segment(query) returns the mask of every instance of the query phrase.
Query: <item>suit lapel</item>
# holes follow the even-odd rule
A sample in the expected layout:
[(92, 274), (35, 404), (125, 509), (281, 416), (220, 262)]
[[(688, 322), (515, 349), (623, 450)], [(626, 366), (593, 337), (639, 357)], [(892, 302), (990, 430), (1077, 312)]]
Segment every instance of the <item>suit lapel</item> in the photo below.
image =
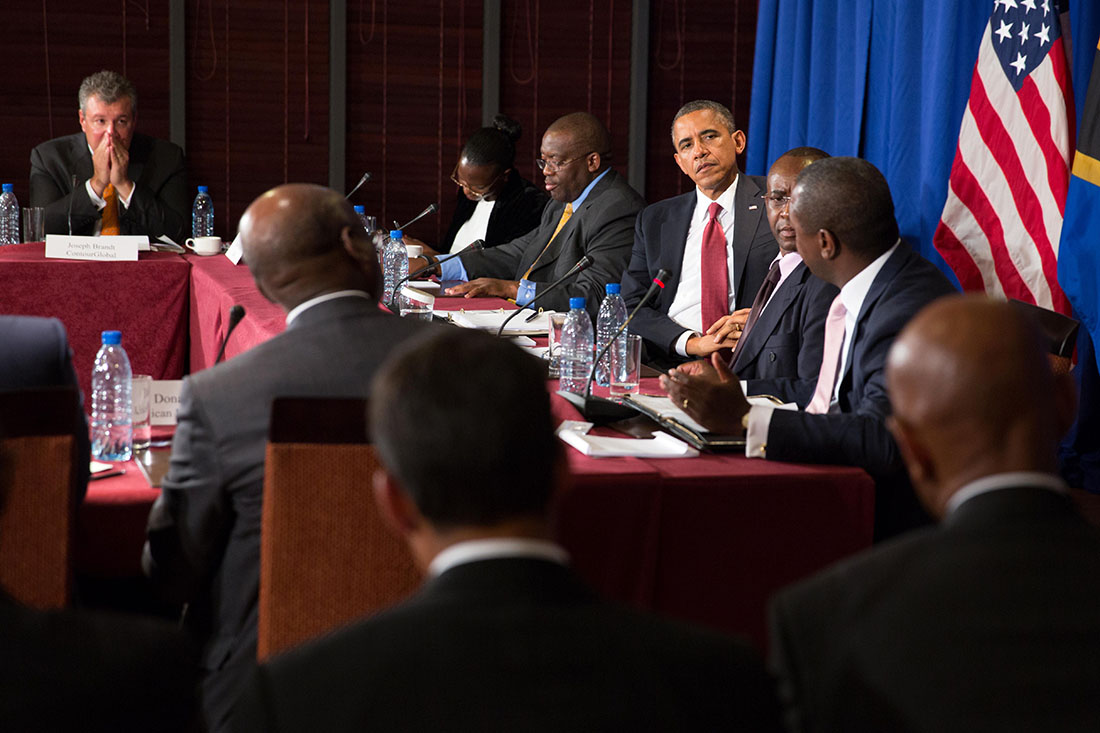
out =
[(800, 263), (779, 286), (774, 293), (769, 303), (745, 338), (747, 339), (734, 367), (735, 372), (738, 365), (751, 364), (758, 356), (763, 346), (788, 308), (795, 302), (804, 284), (809, 272), (804, 263)]
[(749, 306), (756, 293), (743, 293), (745, 273), (748, 254), (754, 241), (764, 213), (760, 189), (756, 182), (742, 173), (738, 182), (734, 200), (734, 232), (732, 241), (734, 261), (734, 281), (737, 302)]
[(128, 169), (128, 177), (135, 183), (141, 179), (145, 162), (148, 157), (144, 149), (149, 141), (136, 132), (131, 141), (130, 154), (130, 163)]
[(85, 181), (92, 177), (94, 171), (94, 167), (91, 154), (89, 150), (86, 138), (83, 133), (76, 133), (73, 137), (73, 142), (71, 150), (72, 161), (72, 165), (70, 169), (78, 178), (77, 185), (79, 186)]
[[(583, 224), (588, 211), (597, 203), (600, 194), (613, 184), (618, 175), (614, 169), (610, 169), (606, 175), (596, 184), (551, 243), (549, 247), (538, 261), (538, 265), (532, 270), (532, 275), (544, 269), (553, 265), (565, 249), (566, 244), (579, 237), (583, 237)], [(555, 228), (564, 206), (558, 209), (553, 225)], [(578, 248), (583, 251), (583, 247)]]
[(665, 288), (658, 296), (666, 311), (675, 298), (683, 266), (683, 261), (687, 238), (697, 198), (696, 189), (692, 188), (688, 193), (681, 195), (671, 209), (670, 214), (660, 226), (660, 255), (658, 259), (662, 266), (671, 273)]
[(912, 253), (911, 248), (904, 241), (900, 241), (894, 253), (887, 260), (875, 278), (861, 306), (860, 313), (856, 321), (856, 325), (848, 346), (844, 373), (839, 377), (842, 383), (847, 380), (852, 371), (856, 345), (859, 339), (862, 326), (867, 317), (872, 311), (876, 302), (886, 293), (889, 285), (908, 261)]

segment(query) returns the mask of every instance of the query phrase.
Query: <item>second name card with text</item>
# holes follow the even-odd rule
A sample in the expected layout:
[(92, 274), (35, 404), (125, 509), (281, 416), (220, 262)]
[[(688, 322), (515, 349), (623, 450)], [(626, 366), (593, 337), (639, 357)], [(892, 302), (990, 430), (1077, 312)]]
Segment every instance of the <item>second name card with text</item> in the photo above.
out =
[(144, 245), (148, 248), (148, 237), (144, 235), (78, 236), (48, 234), (46, 237), (45, 258), (114, 261), (137, 261), (139, 246)]

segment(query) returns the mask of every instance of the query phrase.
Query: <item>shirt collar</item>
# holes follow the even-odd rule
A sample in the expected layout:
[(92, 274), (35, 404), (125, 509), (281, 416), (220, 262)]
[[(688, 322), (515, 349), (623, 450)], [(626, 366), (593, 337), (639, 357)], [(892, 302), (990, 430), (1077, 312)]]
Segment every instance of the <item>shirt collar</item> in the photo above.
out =
[(569, 563), (569, 555), (562, 547), (550, 541), (527, 538), (510, 537), (472, 540), (457, 543), (446, 548), (435, 556), (429, 565), (428, 576), (435, 577), (458, 565), (484, 560), (518, 557), (542, 559), (565, 565)]
[(892, 247), (869, 264), (855, 276), (842, 286), (840, 293), (841, 300), (849, 317), (854, 320), (858, 318), (863, 303), (875, 279), (889, 258), (895, 251), (901, 242), (900, 237)]
[(946, 505), (946, 514), (949, 515), (965, 502), (974, 497), (997, 490), (1024, 486), (1040, 488), (1064, 494), (1068, 492), (1067, 484), (1059, 477), (1053, 474), (1038, 472), (1006, 472), (983, 477), (965, 485), (954, 493), (949, 499)]
[(735, 195), (740, 176), (739, 173), (734, 180), (722, 194), (716, 199), (712, 200), (697, 187), (696, 190), (696, 204), (694, 214), (694, 219), (706, 219), (709, 215), (709, 207), (711, 203), (716, 202), (722, 207), (723, 213), (733, 213), (733, 208)]
[(781, 253), (778, 257), (779, 267), (781, 275), (780, 282), (784, 281), (802, 262), (802, 256), (796, 252), (791, 252), (785, 254)]
[(592, 180), (581, 193), (578, 198), (571, 202), (574, 213), (589, 194), (594, 186), (612, 170), (610, 167)]
[(370, 300), (371, 298), (365, 291), (350, 289), (326, 293), (315, 297), (301, 303), (288, 312), (286, 318), (286, 326), (289, 327), (293, 321), (308, 309), (325, 302), (339, 298), (346, 297), (358, 297)]

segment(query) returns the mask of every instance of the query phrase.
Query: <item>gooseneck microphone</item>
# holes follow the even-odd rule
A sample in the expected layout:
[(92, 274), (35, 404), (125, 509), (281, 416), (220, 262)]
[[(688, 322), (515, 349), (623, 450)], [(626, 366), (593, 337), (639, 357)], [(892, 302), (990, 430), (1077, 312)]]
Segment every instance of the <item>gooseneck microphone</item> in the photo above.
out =
[(365, 172), (358, 182), (351, 191), (346, 194), (345, 199), (349, 199), (357, 190), (372, 179), (372, 174), (369, 172)]
[(239, 304), (234, 304), (230, 310), (227, 331), (215, 360), (214, 365), (218, 364), (223, 358), (229, 338), (234, 330), (246, 314), (243, 306)]
[(430, 260), (428, 264), (412, 272), (397, 282), (394, 288), (389, 305), (390, 310), (393, 311), (397, 296), (404, 284), (418, 275), (435, 268), (441, 263), (462, 255), (471, 251), (479, 251), (484, 249), (485, 241), (481, 238), (471, 243), (461, 250), (441, 257), (434, 262)]
[(402, 230), (426, 216), (437, 211), (438, 207), (436, 203), (432, 203), (410, 221), (403, 225), (399, 226), (395, 226), (395, 229)]
[(534, 311), (534, 304), (563, 284), (566, 281), (593, 264), (593, 260), (589, 255), (585, 255), (573, 265), (573, 267), (560, 278), (551, 284), (544, 290), (538, 293), (535, 297), (515, 311), (510, 314), (501, 325), (496, 334), (498, 337), (502, 334), (505, 327), (513, 318), (526, 309), (530, 309)]
[(71, 187), (70, 200), (67, 213), (68, 235), (71, 244), (72, 230), (72, 210), (73, 200), (77, 186), (78, 177), (74, 172), (71, 176)]
[(598, 353), (593, 363), (593, 369), (586, 380), (585, 397), (586, 403), (591, 397), (591, 392), (595, 378), (596, 368), (600, 361), (617, 339), (626, 329), (639, 310), (650, 302), (657, 292), (665, 287), (665, 281), (670, 275), (670, 271), (662, 267), (658, 272), (648, 290), (625, 320), (609, 339), (608, 341)]

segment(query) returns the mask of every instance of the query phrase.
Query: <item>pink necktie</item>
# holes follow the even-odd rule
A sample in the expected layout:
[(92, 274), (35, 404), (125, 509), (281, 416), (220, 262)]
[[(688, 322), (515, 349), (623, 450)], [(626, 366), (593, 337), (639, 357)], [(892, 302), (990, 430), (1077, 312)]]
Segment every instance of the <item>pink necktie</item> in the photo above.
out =
[(838, 293), (831, 305), (827, 317), (821, 369), (813, 397), (805, 411), (814, 414), (824, 414), (828, 412), (831, 403), (840, 356), (841, 347), (844, 340), (846, 310)]
[(708, 208), (709, 218), (702, 235), (701, 259), (701, 300), (702, 332), (707, 330), (718, 319), (729, 314), (729, 290), (726, 240), (723, 229), (717, 219), (723, 208), (716, 202), (712, 202)]

